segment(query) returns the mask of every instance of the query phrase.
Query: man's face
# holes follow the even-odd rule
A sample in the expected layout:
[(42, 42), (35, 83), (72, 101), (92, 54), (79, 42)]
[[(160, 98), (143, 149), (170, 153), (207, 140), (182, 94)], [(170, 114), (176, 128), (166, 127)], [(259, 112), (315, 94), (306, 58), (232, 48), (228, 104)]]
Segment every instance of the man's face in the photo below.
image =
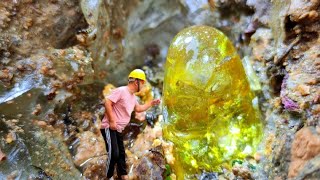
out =
[[(136, 81), (136, 85), (139, 87), (138, 91), (142, 91), (141, 90), (144, 86), (145, 85), (145, 81), (143, 80), (137, 79)], [(140, 86), (138, 86), (138, 85), (139, 85)]]
[(144, 86), (145, 85), (145, 81), (143, 80), (138, 81), (140, 82), (140, 86)]

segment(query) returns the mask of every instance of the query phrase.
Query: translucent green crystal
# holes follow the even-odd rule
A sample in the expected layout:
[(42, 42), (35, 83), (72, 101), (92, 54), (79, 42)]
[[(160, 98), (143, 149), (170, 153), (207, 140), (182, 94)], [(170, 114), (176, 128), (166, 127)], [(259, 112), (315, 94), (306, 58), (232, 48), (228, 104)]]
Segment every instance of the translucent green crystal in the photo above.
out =
[(214, 28), (206, 26), (194, 26), (185, 29), (176, 35), (171, 44), (168, 52), (165, 70), (164, 93), (164, 112), (165, 122), (163, 132), (166, 139), (173, 142), (175, 146), (174, 152), (174, 156), (176, 160), (173, 166), (178, 179), (184, 179), (203, 171), (219, 171), (222, 164), (231, 164), (231, 160), (242, 159), (253, 154), (256, 150), (262, 134), (262, 124), (259, 119), (258, 112), (253, 107), (252, 102), (254, 95), (251, 91), (240, 59), (235, 49), (230, 41), (222, 32)]

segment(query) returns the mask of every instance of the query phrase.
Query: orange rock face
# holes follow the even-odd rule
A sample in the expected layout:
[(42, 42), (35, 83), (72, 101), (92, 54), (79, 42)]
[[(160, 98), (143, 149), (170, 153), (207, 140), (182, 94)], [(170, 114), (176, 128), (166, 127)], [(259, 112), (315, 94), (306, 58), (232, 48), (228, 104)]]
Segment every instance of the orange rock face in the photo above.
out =
[(314, 129), (316, 128), (308, 127), (307, 128), (303, 128), (297, 132), (297, 133), (293, 142), (291, 152), (291, 165), (290, 163), (288, 178), (292, 178), (298, 175), (300, 170), (303, 168), (307, 161), (311, 159), (320, 154), (320, 134)]

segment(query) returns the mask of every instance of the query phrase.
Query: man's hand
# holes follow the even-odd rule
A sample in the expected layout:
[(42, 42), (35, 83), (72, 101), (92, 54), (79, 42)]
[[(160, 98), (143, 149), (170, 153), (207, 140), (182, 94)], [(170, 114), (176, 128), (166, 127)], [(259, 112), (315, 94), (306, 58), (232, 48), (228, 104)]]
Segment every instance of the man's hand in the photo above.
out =
[(151, 101), (149, 101), (146, 103), (142, 105), (138, 104), (135, 106), (134, 110), (137, 112), (141, 112), (145, 111), (151, 107), (151, 106), (155, 106), (160, 104), (161, 100), (159, 99), (155, 99)]
[(159, 99), (155, 99), (151, 101), (151, 106), (155, 106), (160, 104), (161, 100)]
[(112, 121), (109, 122), (110, 124), (109, 123), (110, 127), (108, 127), (112, 130), (117, 130), (117, 125), (115, 121), (110, 122)]

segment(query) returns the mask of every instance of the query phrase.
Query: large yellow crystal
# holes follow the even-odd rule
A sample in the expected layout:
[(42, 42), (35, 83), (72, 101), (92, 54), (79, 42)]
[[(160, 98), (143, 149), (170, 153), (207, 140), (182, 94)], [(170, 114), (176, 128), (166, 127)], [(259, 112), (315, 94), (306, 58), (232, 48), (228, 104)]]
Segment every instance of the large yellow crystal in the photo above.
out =
[(254, 96), (250, 89), (242, 64), (238, 55), (230, 40), (221, 32), (214, 28), (206, 26), (194, 26), (185, 29), (176, 35), (171, 44), (168, 52), (165, 70), (164, 91), (164, 112), (165, 122), (163, 132), (166, 139), (172, 141), (175, 146), (174, 155), (176, 160), (173, 166), (178, 179), (187, 179), (193, 175), (205, 171), (219, 171), (222, 164), (230, 164), (231, 160), (242, 159), (254, 153), (260, 140), (262, 133), (262, 124), (252, 103)]

